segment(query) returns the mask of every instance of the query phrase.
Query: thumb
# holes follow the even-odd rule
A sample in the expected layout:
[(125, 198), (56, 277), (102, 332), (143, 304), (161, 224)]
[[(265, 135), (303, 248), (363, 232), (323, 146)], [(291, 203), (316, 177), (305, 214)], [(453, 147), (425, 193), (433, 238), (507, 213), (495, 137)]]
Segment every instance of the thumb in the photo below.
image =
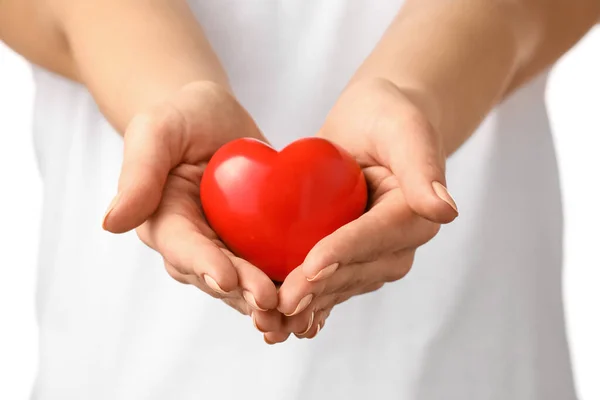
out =
[(458, 215), (457, 205), (446, 188), (445, 169), (445, 154), (442, 146), (442, 142), (428, 123), (419, 123), (407, 128), (405, 124), (402, 133), (395, 132), (395, 137), (387, 141), (388, 145), (381, 151), (388, 160), (385, 160), (398, 180), (409, 207), (417, 214), (424, 218), (436, 223), (448, 223), (454, 220)]
[(161, 200), (163, 190), (168, 174), (180, 158), (175, 152), (171, 144), (176, 142), (182, 126), (181, 116), (173, 111), (161, 116), (143, 114), (136, 116), (129, 125), (124, 136), (124, 153), (117, 194), (109, 206), (105, 214), (102, 225), (104, 229), (113, 233), (122, 233), (136, 228), (144, 222), (157, 208)]

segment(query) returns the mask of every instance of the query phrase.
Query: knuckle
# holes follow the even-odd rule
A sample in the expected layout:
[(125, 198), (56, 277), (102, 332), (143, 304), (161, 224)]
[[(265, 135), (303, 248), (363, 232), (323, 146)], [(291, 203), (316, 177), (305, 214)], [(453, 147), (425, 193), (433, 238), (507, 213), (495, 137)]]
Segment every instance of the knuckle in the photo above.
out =
[(381, 261), (375, 261), (363, 266), (359, 271), (353, 273), (351, 279), (348, 279), (343, 285), (341, 289), (336, 292), (340, 293), (333, 304), (338, 304), (341, 297), (346, 293), (352, 292), (358, 290), (363, 287), (368, 285), (373, 279), (372, 273), (369, 267), (372, 267)]
[(347, 294), (337, 294), (333, 296), (332, 300), (329, 305), (328, 309), (333, 307), (334, 306), (342, 303), (351, 297), (350, 295), (346, 293)]
[[(347, 292), (360, 285), (361, 279), (357, 277), (354, 279), (348, 279), (341, 282), (339, 286), (336, 288), (336, 292)], [(333, 294), (334, 298), (338, 295), (337, 294)]]
[(371, 280), (373, 278), (366, 273), (360, 273), (355, 275), (355, 278), (352, 285), (351, 290), (362, 287), (366, 286)]

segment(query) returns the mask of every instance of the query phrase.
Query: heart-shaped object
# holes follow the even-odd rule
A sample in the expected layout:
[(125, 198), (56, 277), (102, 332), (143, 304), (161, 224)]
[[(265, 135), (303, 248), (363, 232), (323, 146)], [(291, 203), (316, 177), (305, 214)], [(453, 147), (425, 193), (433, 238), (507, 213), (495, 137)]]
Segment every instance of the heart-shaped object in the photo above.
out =
[(214, 154), (207, 166), (201, 182), (200, 193), (203, 209), (207, 220), (212, 228), (233, 253), (260, 268), (274, 281), (282, 282), (288, 274), (302, 263), (308, 253), (318, 241), (364, 213), (367, 201), (367, 187), (361, 168), (349, 153), (336, 145), (322, 138), (311, 137), (295, 141), (279, 152), (259, 140), (247, 138), (238, 139), (223, 146)]

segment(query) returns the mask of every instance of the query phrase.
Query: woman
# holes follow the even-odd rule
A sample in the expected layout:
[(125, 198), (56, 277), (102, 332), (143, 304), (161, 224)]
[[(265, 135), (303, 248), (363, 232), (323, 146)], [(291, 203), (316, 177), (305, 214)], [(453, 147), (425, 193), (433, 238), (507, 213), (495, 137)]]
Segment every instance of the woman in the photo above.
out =
[[(34, 393), (36, 399), (358, 399), (575, 399), (561, 305), (561, 205), (555, 158), (544, 105), (545, 69), (578, 41), (600, 16), (597, 0), (521, 1), (458, 0), (452, 1), (290, 1), (286, 2), (91, 0), (85, 2), (8, 0), (0, 2), (0, 37), (35, 64), (37, 93), (35, 137), (45, 194), (39, 275), (40, 366)], [(202, 218), (197, 191), (205, 163), (222, 144), (238, 137), (257, 137), (279, 148), (298, 138), (317, 134), (347, 149), (363, 167), (371, 192), (371, 207), (365, 215), (319, 242), (278, 290), (261, 271), (228, 252)], [(110, 202), (116, 180), (119, 188), (103, 218), (102, 204)], [(235, 313), (197, 288), (240, 311)], [(287, 340), (291, 334), (312, 340)]]

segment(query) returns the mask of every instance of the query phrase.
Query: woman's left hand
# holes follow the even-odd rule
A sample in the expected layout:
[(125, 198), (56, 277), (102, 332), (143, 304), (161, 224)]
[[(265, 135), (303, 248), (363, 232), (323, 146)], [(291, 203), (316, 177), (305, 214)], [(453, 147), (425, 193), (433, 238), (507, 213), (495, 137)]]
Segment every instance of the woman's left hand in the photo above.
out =
[(379, 289), (385, 284), (403, 278), (411, 268), (417, 248), (432, 239), (439, 231), (440, 223), (449, 223), (457, 217), (458, 213), (454, 202), (445, 187), (445, 155), (441, 139), (417, 104), (405, 93), (387, 80), (372, 80), (353, 84), (348, 87), (332, 110), (319, 134), (344, 148), (352, 154), (363, 168), (369, 190), (369, 208), (365, 214), (321, 240), (309, 253), (304, 262), (289, 275), (279, 290), (279, 311), (285, 315), (281, 331), (265, 333), (265, 342), (270, 343), (284, 342), (292, 332), (300, 338), (314, 338), (322, 328), (333, 307), (353, 297)]

